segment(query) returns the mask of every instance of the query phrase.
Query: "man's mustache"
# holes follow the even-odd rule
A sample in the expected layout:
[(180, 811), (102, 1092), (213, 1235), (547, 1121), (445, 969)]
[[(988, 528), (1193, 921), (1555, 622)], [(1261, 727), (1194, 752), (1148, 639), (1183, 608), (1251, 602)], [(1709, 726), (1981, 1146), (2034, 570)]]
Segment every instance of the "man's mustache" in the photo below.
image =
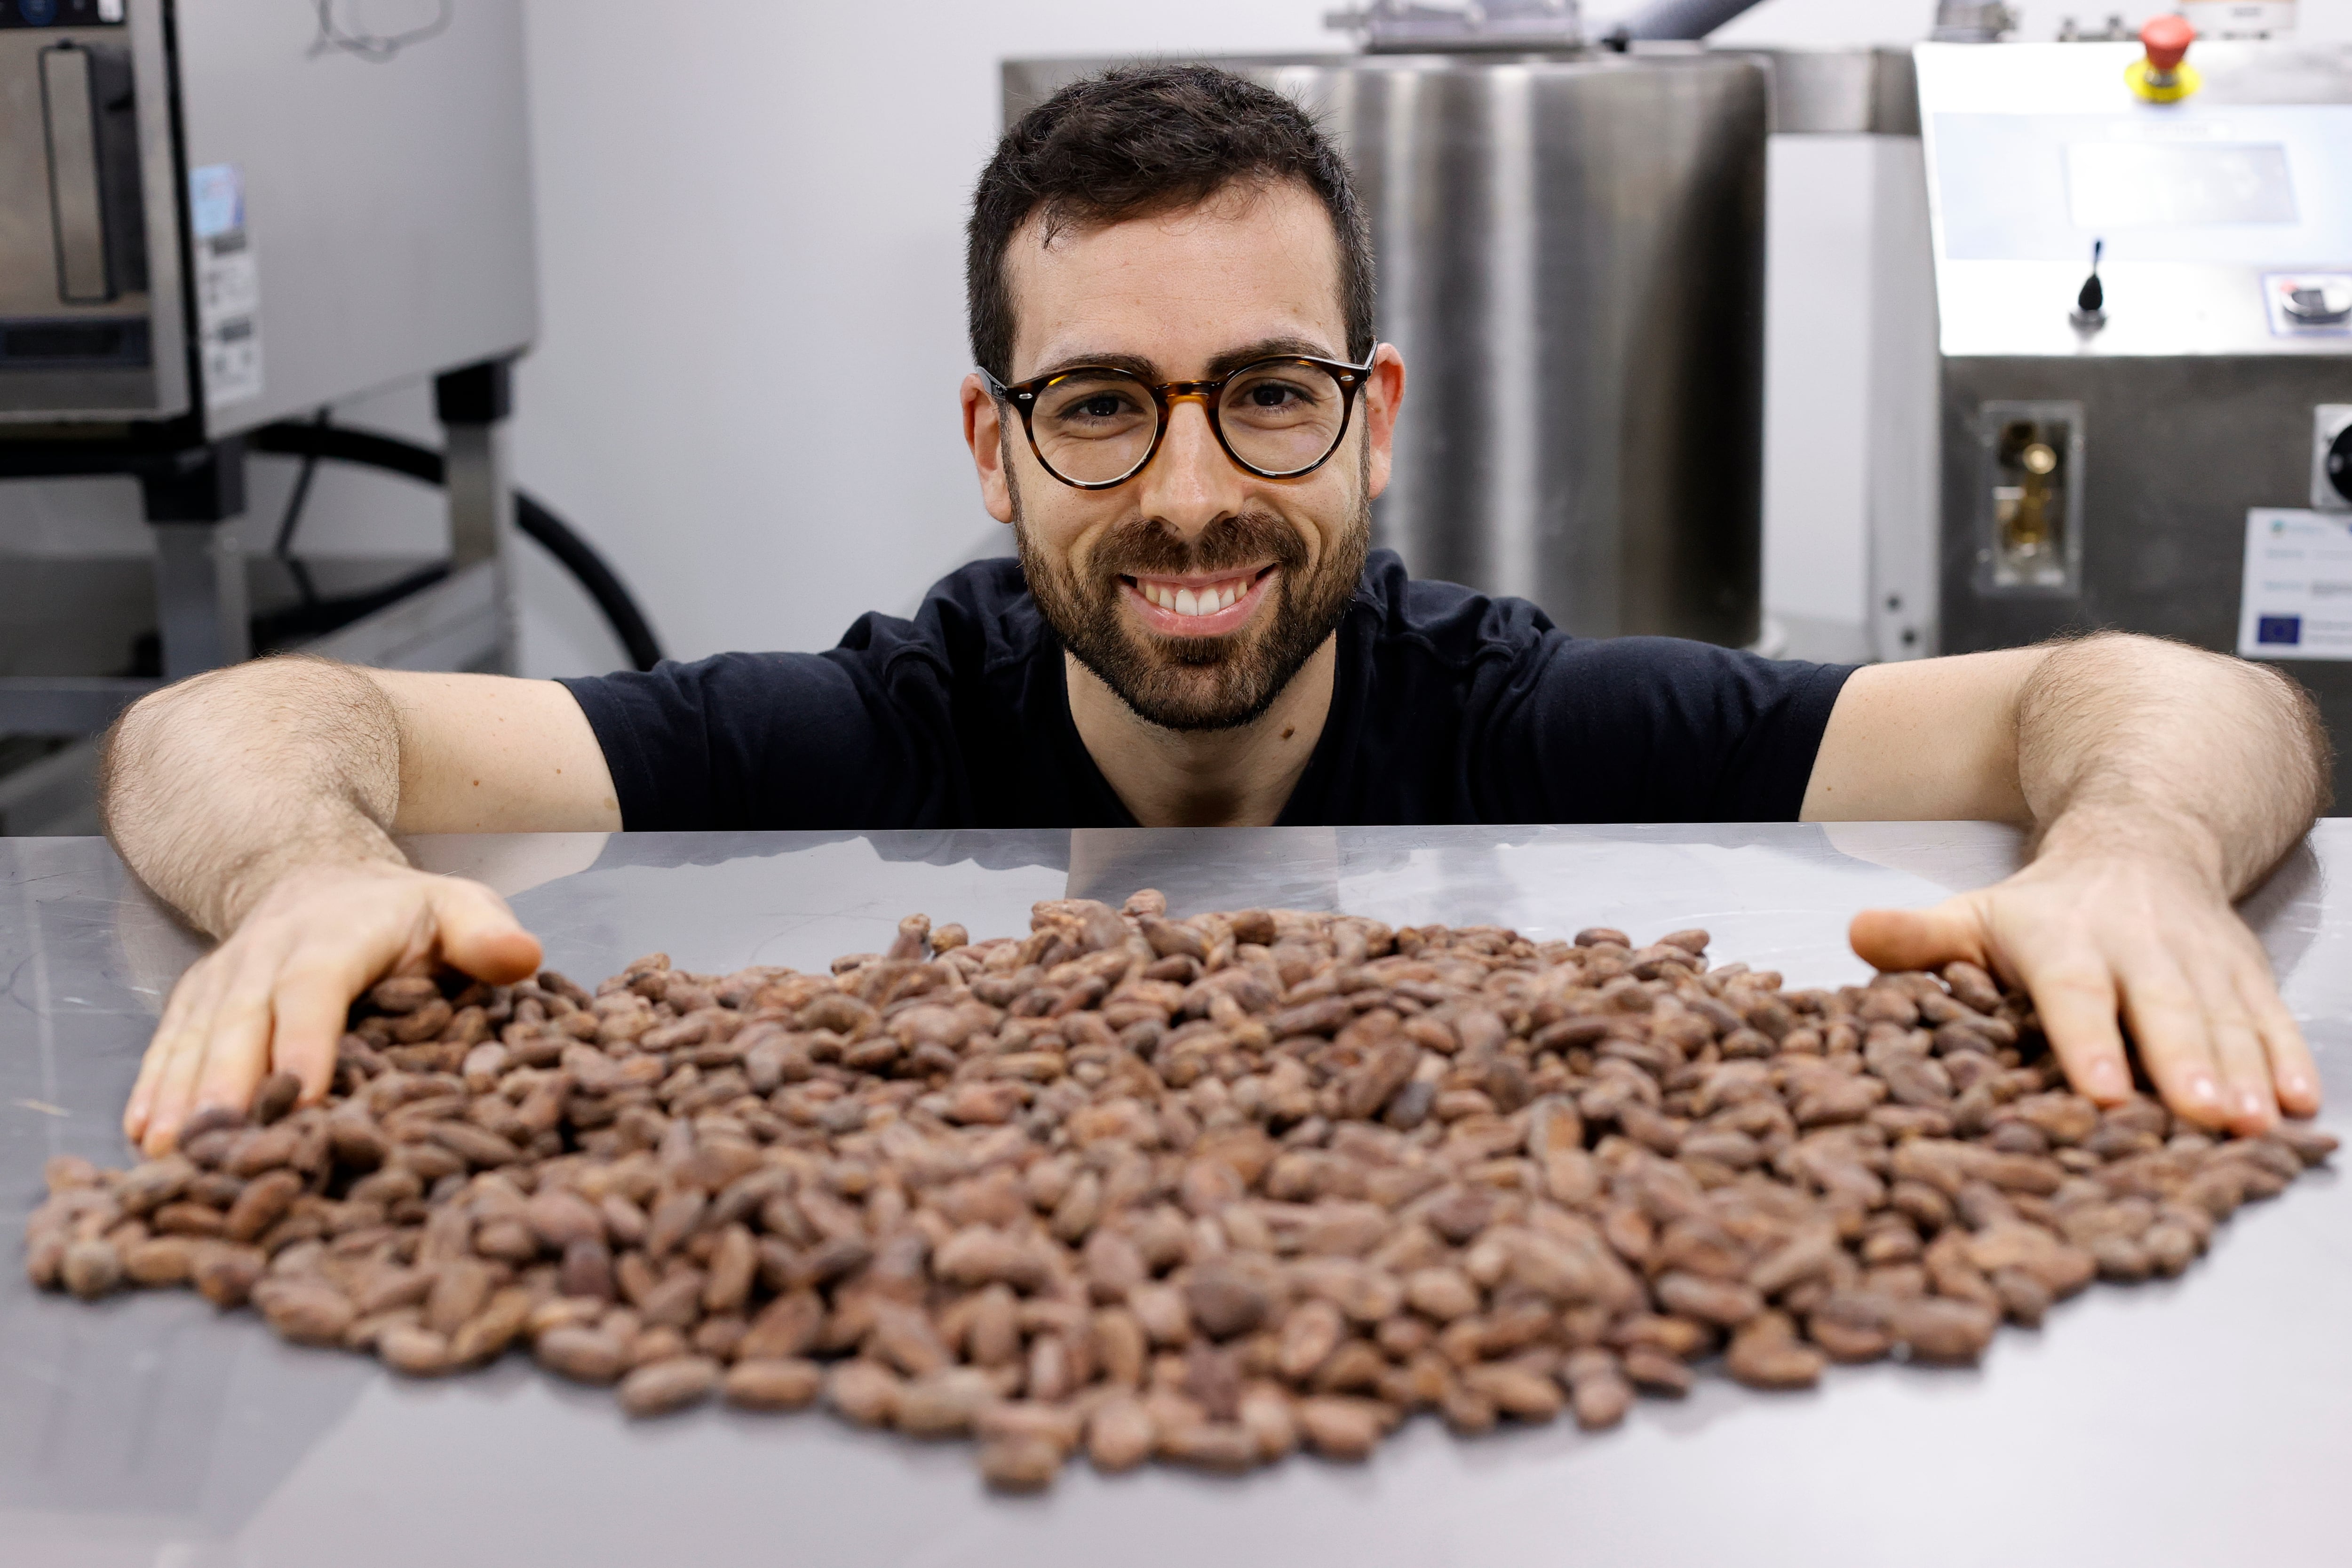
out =
[(1139, 518), (1118, 524), (1092, 553), (1094, 573), (1107, 584), (1118, 577), (1139, 575), (1187, 575), (1271, 563), (1295, 571), (1307, 566), (1307, 548), (1297, 531), (1268, 512), (1246, 511), (1218, 519), (1190, 540), (1182, 538), (1160, 519)]

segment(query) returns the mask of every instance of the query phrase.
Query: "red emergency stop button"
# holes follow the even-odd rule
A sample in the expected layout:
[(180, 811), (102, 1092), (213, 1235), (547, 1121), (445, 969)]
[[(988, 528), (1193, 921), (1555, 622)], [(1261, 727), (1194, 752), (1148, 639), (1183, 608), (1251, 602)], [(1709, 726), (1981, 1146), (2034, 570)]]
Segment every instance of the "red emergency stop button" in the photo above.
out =
[(2198, 34), (2185, 17), (2176, 15), (2164, 15), (2150, 20), (2141, 31), (2140, 39), (2146, 48), (2146, 58), (2154, 73), (2170, 74), (2179, 67)]
[(2187, 53), (2197, 36), (2192, 25), (2178, 15), (2163, 15), (2149, 21), (2140, 34), (2146, 55), (2126, 68), (2126, 82), (2136, 96), (2157, 104), (2177, 101), (2196, 91), (2200, 82), (2198, 71), (2185, 60)]

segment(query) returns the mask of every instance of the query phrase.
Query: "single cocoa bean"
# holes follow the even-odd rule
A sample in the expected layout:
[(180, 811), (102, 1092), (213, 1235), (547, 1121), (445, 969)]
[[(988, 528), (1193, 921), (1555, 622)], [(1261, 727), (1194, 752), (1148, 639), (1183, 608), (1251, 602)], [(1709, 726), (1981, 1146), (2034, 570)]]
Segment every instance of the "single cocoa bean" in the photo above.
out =
[(68, 1290), (88, 1301), (118, 1289), (124, 1279), (124, 1262), (119, 1251), (110, 1241), (91, 1237), (70, 1243), (64, 1248), (58, 1274)]
[(278, 1278), (254, 1289), (254, 1300), (271, 1327), (282, 1337), (296, 1343), (318, 1346), (336, 1345), (359, 1314), (351, 1300), (323, 1279)]
[(717, 1386), (721, 1373), (719, 1363), (703, 1356), (683, 1355), (639, 1366), (621, 1380), (617, 1393), (623, 1410), (632, 1417), (643, 1418), (677, 1412), (702, 1400)]
[(378, 1356), (388, 1365), (405, 1375), (422, 1377), (443, 1375), (456, 1366), (446, 1337), (417, 1325), (398, 1325), (387, 1328), (374, 1339)]
[(1366, 1400), (1331, 1396), (1313, 1396), (1297, 1401), (1295, 1407), (1299, 1431), (1311, 1449), (1327, 1458), (1350, 1461), (1367, 1458), (1383, 1434), (1384, 1426), (1376, 1405)]
[(729, 1403), (746, 1408), (762, 1410), (798, 1410), (814, 1403), (823, 1389), (824, 1370), (814, 1363), (795, 1357), (737, 1361), (728, 1371), (723, 1381), (724, 1396)]
[(827, 1402), (848, 1420), (859, 1426), (880, 1426), (894, 1423), (902, 1385), (896, 1376), (877, 1363), (861, 1359), (837, 1364), (827, 1375), (825, 1395)]

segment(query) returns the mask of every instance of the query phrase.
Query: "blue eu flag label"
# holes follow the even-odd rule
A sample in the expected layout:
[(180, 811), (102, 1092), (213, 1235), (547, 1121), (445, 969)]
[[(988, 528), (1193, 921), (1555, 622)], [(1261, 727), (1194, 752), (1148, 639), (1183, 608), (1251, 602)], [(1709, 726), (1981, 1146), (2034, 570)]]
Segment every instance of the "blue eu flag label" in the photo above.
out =
[(2266, 616), (2258, 617), (2256, 642), (2265, 645), (2296, 646), (2300, 644), (2301, 620), (2300, 616)]

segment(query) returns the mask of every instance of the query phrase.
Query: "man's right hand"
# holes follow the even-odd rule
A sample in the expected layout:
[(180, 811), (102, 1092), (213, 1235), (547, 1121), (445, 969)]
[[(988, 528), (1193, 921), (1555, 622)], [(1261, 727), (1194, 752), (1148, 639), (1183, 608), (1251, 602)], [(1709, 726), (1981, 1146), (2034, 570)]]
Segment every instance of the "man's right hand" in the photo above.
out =
[(124, 1115), (124, 1132), (152, 1157), (172, 1150), (181, 1129), (198, 1110), (218, 1106), (243, 1111), (264, 1076), (279, 1069), (299, 1077), (304, 1104), (318, 1101), (330, 1087), (349, 1006), (368, 987), (387, 974), (425, 974), (446, 965), (494, 984), (527, 979), (541, 963), (541, 949), (498, 895), (480, 884), (379, 861), (304, 866), (276, 880), (226, 940), (186, 971), (172, 991)]

